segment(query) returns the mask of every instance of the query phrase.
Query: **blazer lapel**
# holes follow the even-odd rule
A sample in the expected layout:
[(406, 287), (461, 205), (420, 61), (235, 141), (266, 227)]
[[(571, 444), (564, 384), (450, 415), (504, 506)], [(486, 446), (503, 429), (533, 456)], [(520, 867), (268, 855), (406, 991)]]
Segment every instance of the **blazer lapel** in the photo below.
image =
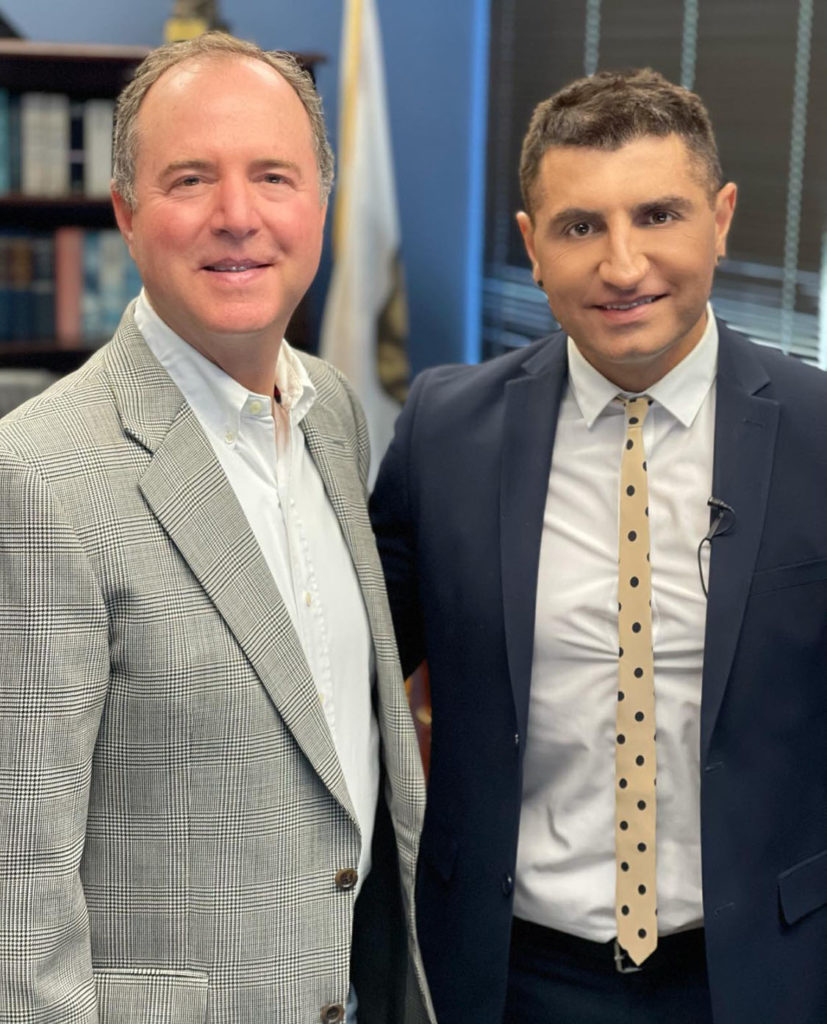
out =
[(278, 711), (324, 784), (356, 820), (321, 703), (297, 634), (268, 567), (236, 497), (198, 421), (165, 371), (159, 366), (132, 322), (122, 325), (110, 361), (111, 378), (126, 432), (154, 454), (139, 483), (148, 505), (227, 624), (267, 690)]
[[(329, 370), (320, 371), (316, 365), (305, 363), (317, 392), (317, 398), (300, 424), (307, 446), (322, 480), (325, 490), (340, 526), (360, 584), (375, 650), (379, 652), (385, 646), (390, 626), (379, 614), (377, 602), (371, 599), (374, 594), (384, 597), (384, 588), (377, 582), (384, 579), (368, 514), (364, 485), (354, 464), (356, 441), (351, 417), (344, 422), (335, 409), (335, 403), (342, 400), (339, 383), (335, 382), (335, 393), (331, 392)], [(377, 673), (381, 682), (383, 674)]]
[(534, 634), (537, 578), (542, 530), (551, 460), (559, 408), (567, 375), (565, 336), (554, 337), (523, 365), (521, 374), (506, 383), (500, 487), (500, 545), (504, 619), (508, 662), (519, 730), (524, 734), (527, 726)]
[(354, 465), (353, 455), (342, 435), (342, 422), (320, 397), (309, 410), (301, 424), (307, 446), (320, 475), (327, 494), (336, 515), (364, 592), (368, 581), (364, 578), (366, 557), (373, 548), (372, 534), (366, 509), (366, 495)]
[(734, 528), (712, 540), (709, 576), (709, 593), (705, 638), (701, 727), (701, 757), (704, 764), (732, 665), (748, 597), (762, 533), (773, 460), (779, 410), (777, 403), (757, 394), (770, 382), (766, 372), (754, 354), (751, 344), (735, 335), (719, 322), (720, 343), (717, 378), (713, 484), (713, 495), (731, 506), (735, 514)]

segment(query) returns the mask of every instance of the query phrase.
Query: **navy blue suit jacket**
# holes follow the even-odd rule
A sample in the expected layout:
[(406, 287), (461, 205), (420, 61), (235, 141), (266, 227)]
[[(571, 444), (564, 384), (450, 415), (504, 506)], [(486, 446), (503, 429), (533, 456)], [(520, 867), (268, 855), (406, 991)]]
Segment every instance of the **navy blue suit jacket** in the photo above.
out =
[[(418, 876), (418, 932), (440, 1024), (500, 1024), (505, 994), (531, 667), (539, 548), (556, 421), (567, 372), (565, 338), (559, 334), (483, 365), (429, 370), (416, 380), (379, 475), (371, 506), (404, 667), (409, 672), (425, 657), (430, 669), (433, 711), (431, 773)], [(712, 542), (704, 661), (700, 758), (704, 911), (710, 983), (716, 1024), (823, 1024), (827, 1019), (827, 375), (748, 341), (720, 323), (713, 494), (735, 509), (735, 527)]]

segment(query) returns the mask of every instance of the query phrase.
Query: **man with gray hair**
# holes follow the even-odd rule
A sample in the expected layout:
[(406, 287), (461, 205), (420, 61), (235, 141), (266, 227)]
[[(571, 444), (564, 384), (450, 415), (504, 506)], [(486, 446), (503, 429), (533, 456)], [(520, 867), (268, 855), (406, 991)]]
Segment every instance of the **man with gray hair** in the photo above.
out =
[(368, 451), (363, 413), (344, 379), (327, 364), (292, 350), (283, 337), (289, 319), (317, 271), (333, 165), (319, 100), (309, 77), (293, 58), (215, 33), (153, 51), (123, 93), (117, 106), (112, 197), (118, 224), (142, 275), (143, 291), (127, 309), (115, 337), (83, 367), (0, 424), (0, 950), (0, 1021), (87, 1024), (298, 1024), (312, 1021), (390, 1024), (433, 1021), (415, 936), (413, 881), (423, 803), (421, 769), (365, 504)]

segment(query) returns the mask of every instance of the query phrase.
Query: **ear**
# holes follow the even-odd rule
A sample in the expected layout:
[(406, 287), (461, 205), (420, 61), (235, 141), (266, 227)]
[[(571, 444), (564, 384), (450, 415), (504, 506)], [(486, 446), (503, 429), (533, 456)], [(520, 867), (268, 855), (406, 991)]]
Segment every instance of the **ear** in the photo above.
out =
[(715, 202), (716, 256), (721, 257), (726, 256), (726, 242), (735, 211), (737, 196), (737, 186), (730, 181), (719, 190)]
[(133, 222), (133, 210), (124, 198), (116, 191), (114, 187), (110, 187), (110, 192), (117, 225), (129, 249), (130, 253), (134, 259), (134, 254), (132, 250), (132, 244), (133, 232), (132, 228)]
[(541, 271), (536, 256), (536, 252), (534, 244), (534, 228), (530, 216), (524, 211), (519, 211), (516, 215), (517, 224), (522, 236), (525, 248), (532, 268), (532, 272), (535, 282), (539, 283), (541, 278)]

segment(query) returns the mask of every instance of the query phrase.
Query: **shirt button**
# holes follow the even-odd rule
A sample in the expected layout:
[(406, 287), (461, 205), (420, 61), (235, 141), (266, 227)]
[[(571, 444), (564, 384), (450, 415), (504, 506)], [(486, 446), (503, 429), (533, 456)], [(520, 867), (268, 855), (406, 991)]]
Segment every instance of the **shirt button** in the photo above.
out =
[(310, 607), (312, 603), (312, 598), (310, 592), (304, 591), (304, 599), (306, 606)]
[(336, 1024), (345, 1020), (345, 1012), (343, 1004), (327, 1004), (321, 1008), (320, 1019), (324, 1024)]
[(258, 400), (254, 400), (250, 402), (249, 408), (250, 412), (254, 415), (258, 415), (262, 409), (262, 402)]
[(335, 876), (335, 883), (338, 888), (343, 891), (349, 891), (354, 888), (358, 880), (358, 873), (356, 869), (352, 868), (346, 868), (338, 871)]
[(224, 437), (226, 443), (231, 444), (236, 440), (236, 434), (231, 430), (227, 430)]

